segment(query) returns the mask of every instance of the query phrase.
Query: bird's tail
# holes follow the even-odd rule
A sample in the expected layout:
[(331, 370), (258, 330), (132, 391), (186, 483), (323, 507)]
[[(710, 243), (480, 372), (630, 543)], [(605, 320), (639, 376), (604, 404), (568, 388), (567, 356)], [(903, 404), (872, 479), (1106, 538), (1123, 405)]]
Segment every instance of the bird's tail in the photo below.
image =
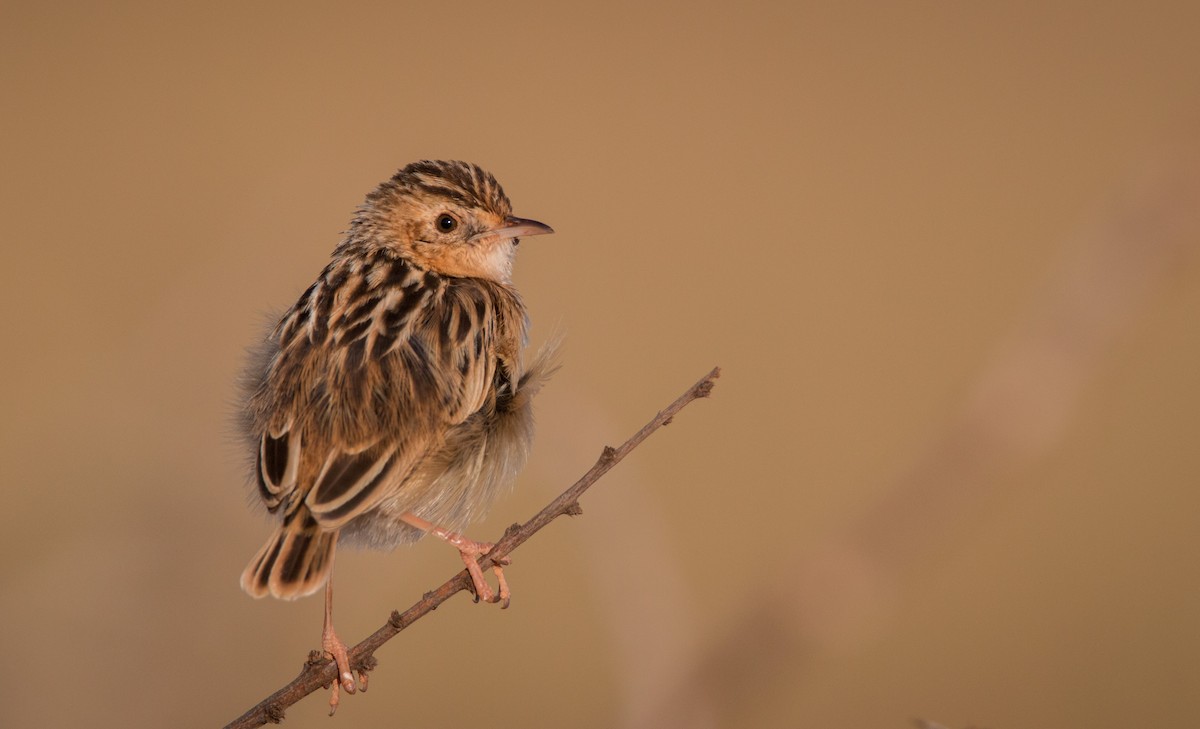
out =
[(337, 531), (323, 531), (302, 506), (295, 517), (279, 527), (251, 561), (241, 576), (241, 588), (253, 597), (260, 598), (268, 595), (282, 599), (295, 599), (314, 593), (324, 585), (332, 567)]

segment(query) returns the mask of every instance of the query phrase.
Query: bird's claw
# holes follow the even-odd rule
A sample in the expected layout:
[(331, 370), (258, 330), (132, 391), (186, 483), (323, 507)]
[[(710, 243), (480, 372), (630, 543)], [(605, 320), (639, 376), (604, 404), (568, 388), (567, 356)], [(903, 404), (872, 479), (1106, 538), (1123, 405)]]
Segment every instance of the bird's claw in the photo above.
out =
[(340, 704), (340, 693), (343, 689), (347, 694), (353, 694), (359, 691), (366, 692), (368, 685), (368, 676), (366, 670), (358, 669), (356, 681), (355, 671), (351, 668), (345, 643), (330, 629), (322, 636), (322, 647), (325, 654), (336, 665), (337, 673), (335, 680), (331, 683), (330, 710), (329, 715), (333, 716)]
[(494, 591), (486, 580), (477, 557), (488, 554), (494, 547), (494, 543), (478, 542), (467, 543), (456, 544), (471, 577), (471, 586), (475, 602), (499, 603), (502, 610), (510, 606), (511, 594), (503, 572), (503, 566), (511, 564), (511, 559), (506, 556), (495, 559), (491, 569), (495, 573), (498, 583), (498, 590)]

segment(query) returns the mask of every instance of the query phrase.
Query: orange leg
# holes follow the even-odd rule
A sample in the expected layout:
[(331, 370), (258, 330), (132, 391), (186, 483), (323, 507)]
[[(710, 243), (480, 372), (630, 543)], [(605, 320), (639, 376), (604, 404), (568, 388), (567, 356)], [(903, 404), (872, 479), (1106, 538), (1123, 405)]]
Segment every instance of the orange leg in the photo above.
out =
[[(349, 694), (354, 694), (356, 690), (367, 691), (367, 673), (359, 670), (360, 685), (356, 686), (354, 675), (350, 667), (346, 644), (337, 636), (332, 623), (332, 564), (325, 590), (325, 607), (322, 637), (322, 648), (337, 665), (338, 677), (332, 684), (332, 691), (330, 699), (330, 717), (334, 714), (338, 707), (340, 699), (340, 689), (344, 689)], [(336, 536), (334, 547), (336, 549)]]
[(498, 581), (498, 595), (494, 592), (484, 577), (478, 562), (478, 557), (489, 553), (494, 547), (493, 543), (477, 542), (445, 529), (415, 515), (409, 511), (400, 516), (401, 521), (431, 534), (445, 541), (457, 549), (471, 577), (477, 600), (488, 602), (499, 602), (502, 609), (509, 606), (511, 595), (503, 573), (503, 566), (511, 563), (505, 557), (492, 567)]

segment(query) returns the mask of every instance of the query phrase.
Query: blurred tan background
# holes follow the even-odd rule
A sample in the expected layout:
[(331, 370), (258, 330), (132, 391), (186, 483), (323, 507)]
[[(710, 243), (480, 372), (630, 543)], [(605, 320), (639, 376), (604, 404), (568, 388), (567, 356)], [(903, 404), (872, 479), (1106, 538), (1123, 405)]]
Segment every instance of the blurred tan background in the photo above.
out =
[[(694, 404), (601, 482), (583, 501), (584, 517), (555, 523), (514, 555), (514, 607), (504, 613), (459, 596), (384, 648), (369, 690), (326, 719), (324, 693), (292, 707), (285, 726), (712, 727), (908, 727), (916, 717), (958, 728), (1188, 726), (1200, 716), (1200, 488), (1200, 275), (1196, 136), (1200, 107), (1200, 5), (1186, 3), (632, 4), (423, 3), (335, 4), (7, 4), (0, 8), (0, 223), (4, 245), (0, 559), (0, 698), (5, 726), (221, 726), (291, 678), (319, 637), (321, 600), (254, 602), (238, 590), (237, 575), (268, 533), (265, 521), (246, 508), (242, 457), (227, 427), (244, 347), (312, 281), (365, 193), (403, 164), (424, 157), (471, 159), (497, 174), (521, 214), (551, 223), (559, 233), (522, 245), (516, 280), (533, 314), (535, 345), (559, 327), (567, 334), (564, 368), (540, 398), (538, 449), (518, 486), (471, 535), (486, 540), (532, 513), (716, 363), (725, 368), (712, 399)], [(460, 563), (444, 544), (424, 543), (399, 553), (339, 556), (338, 629), (354, 642), (451, 575)]]

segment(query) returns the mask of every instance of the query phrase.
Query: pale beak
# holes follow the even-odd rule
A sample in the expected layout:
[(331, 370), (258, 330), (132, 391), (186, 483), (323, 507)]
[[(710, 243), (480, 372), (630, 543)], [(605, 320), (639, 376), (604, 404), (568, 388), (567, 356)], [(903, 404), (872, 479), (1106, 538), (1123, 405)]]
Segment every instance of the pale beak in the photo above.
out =
[(473, 243), (488, 243), (504, 239), (516, 239), (520, 237), (555, 233), (551, 227), (538, 221), (509, 216), (505, 221), (505, 225), (485, 231), (474, 236), (469, 240)]

